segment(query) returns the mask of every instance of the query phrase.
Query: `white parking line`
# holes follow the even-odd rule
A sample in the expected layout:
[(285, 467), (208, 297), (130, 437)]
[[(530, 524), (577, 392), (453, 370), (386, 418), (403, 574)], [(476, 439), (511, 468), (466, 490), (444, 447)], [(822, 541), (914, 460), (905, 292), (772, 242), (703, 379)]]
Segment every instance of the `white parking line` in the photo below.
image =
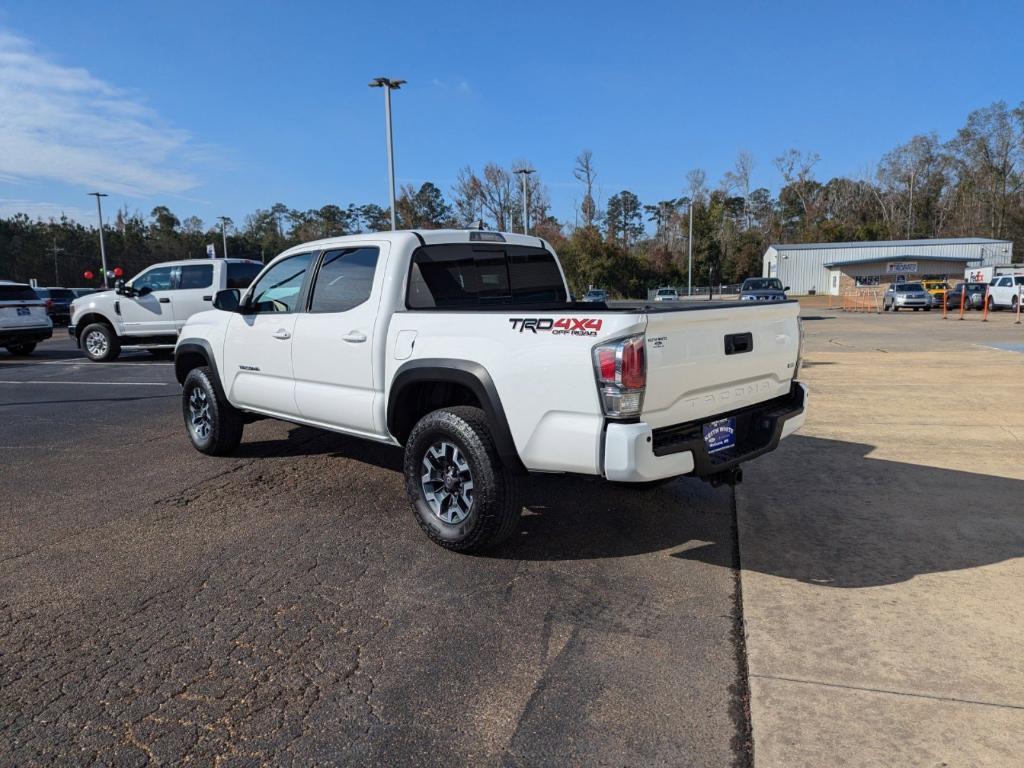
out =
[(52, 384), (69, 385), (92, 385), (115, 386), (169, 386), (169, 383), (161, 382), (107, 382), (85, 381), (68, 381), (46, 380), (27, 380), (23, 381), (13, 380), (0, 380), (0, 384), (27, 384), (48, 385)]

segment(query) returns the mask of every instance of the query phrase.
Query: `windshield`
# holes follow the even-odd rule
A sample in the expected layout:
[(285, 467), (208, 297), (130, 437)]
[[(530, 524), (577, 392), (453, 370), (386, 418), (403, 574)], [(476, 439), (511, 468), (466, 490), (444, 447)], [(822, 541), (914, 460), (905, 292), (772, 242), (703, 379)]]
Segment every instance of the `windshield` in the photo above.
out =
[(659, 289), (657, 295), (676, 295), (676, 290), (674, 289)]
[(918, 283), (904, 283), (896, 286), (896, 291), (907, 292), (920, 292), (924, 290), (922, 284)]
[(586, 297), (593, 298), (603, 298), (606, 293), (602, 290), (591, 290), (587, 292)]
[(748, 279), (744, 281), (741, 290), (748, 291), (756, 291), (769, 290), (782, 291), (783, 287), (781, 281), (777, 278), (762, 278), (760, 279)]

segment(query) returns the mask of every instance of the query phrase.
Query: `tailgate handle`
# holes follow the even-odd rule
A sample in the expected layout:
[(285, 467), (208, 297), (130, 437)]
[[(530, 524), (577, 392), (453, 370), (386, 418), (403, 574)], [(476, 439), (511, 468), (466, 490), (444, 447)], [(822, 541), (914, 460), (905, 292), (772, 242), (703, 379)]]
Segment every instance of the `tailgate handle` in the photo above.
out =
[(725, 336), (725, 354), (730, 355), (751, 352), (753, 349), (753, 337), (751, 332), (746, 333), (730, 334)]

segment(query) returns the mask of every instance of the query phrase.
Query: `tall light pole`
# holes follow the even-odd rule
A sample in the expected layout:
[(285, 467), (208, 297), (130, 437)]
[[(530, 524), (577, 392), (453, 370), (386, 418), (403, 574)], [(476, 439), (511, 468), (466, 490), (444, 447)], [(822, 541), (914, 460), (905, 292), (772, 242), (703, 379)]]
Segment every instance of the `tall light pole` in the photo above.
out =
[(693, 202), (692, 197), (688, 204), (688, 220), (689, 226), (688, 249), (688, 296), (692, 295), (692, 281), (693, 247)]
[(406, 83), (406, 80), (391, 79), (384, 77), (377, 77), (369, 83), (369, 87), (377, 87), (384, 88), (385, 97), (386, 138), (389, 182), (389, 194), (391, 230), (395, 231), (397, 227), (393, 149), (391, 105), (391, 90), (396, 90)]
[(96, 197), (99, 223), (99, 238), (101, 255), (101, 259), (103, 286), (105, 290), (109, 287), (107, 273), (107, 265), (103, 229), (103, 224), (101, 204), (101, 198), (108, 196), (106, 193), (94, 192), (88, 194)]
[(528, 185), (528, 176), (536, 171), (534, 169), (526, 168), (514, 169), (514, 173), (520, 175), (522, 183), (523, 211), (523, 233), (528, 235), (529, 225), (528, 218), (529, 214)]
[(230, 219), (224, 216), (220, 216), (219, 219), (221, 223), (222, 236), (223, 254), (223, 258), (227, 258), (228, 254), (227, 250), (226, 233), (226, 222)]

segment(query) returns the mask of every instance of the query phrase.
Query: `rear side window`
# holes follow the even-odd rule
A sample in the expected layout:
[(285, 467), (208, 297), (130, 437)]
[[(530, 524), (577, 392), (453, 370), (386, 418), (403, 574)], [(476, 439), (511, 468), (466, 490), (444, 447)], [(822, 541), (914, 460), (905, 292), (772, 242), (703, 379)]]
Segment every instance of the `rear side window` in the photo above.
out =
[(566, 301), (567, 297), (561, 275), (553, 255), (545, 249), (516, 246), (495, 247), (472, 244), (448, 244), (422, 247), (414, 252), (407, 293), (407, 306), (412, 309), (441, 308), (467, 308)]
[(33, 289), (27, 285), (0, 285), (0, 301), (37, 301), (39, 298)]
[(310, 312), (343, 312), (353, 308), (368, 300), (370, 296), (379, 253), (379, 249), (375, 247), (362, 247), (325, 252), (313, 289), (310, 307)]
[(258, 263), (230, 262), (227, 265), (227, 280), (226, 287), (229, 289), (239, 289), (243, 290), (247, 288), (262, 270), (263, 265)]
[(197, 265), (185, 265), (181, 267), (178, 288), (183, 290), (186, 289), (200, 289), (210, 287), (213, 282), (213, 264), (199, 264)]

